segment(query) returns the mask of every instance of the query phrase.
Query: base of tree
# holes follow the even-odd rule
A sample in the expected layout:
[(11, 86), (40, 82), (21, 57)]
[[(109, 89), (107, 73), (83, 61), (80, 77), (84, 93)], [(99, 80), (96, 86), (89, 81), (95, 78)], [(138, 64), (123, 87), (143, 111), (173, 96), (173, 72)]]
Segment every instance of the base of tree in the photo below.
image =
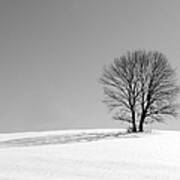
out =
[(138, 132), (137, 129), (130, 127), (127, 129), (128, 134), (129, 133), (137, 133)]
[(134, 129), (131, 127), (127, 129), (127, 133), (143, 133), (144, 131), (144, 129), (140, 129), (136, 130), (138, 129)]

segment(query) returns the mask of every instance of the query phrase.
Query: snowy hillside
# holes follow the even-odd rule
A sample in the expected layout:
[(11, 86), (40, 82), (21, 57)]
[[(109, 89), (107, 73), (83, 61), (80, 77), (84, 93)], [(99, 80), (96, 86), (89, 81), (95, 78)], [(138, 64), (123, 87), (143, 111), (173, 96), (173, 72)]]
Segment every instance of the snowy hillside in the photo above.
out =
[(174, 131), (154, 131), (150, 134), (125, 134), (124, 130), (84, 130), (40, 132), (25, 133), (3, 134), (0, 135), (0, 180), (180, 180), (180, 132)]

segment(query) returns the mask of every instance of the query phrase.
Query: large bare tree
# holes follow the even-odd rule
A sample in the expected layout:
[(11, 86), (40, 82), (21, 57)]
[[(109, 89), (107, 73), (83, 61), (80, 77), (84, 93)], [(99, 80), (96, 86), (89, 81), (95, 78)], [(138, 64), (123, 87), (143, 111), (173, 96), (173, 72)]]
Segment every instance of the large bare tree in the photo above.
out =
[(104, 67), (102, 76), (100, 79), (100, 83), (103, 85), (105, 96), (104, 102), (108, 105), (109, 109), (114, 112), (114, 119), (127, 122), (132, 124), (132, 132), (143, 131), (143, 125), (146, 123), (158, 122), (162, 122), (167, 116), (175, 117), (177, 114), (177, 104), (175, 103), (175, 99), (179, 91), (179, 87), (176, 85), (175, 72), (170, 65), (166, 57), (160, 52), (154, 51), (147, 52), (143, 50), (137, 50), (139, 51), (129, 52), (119, 58), (115, 58), (112, 64)]

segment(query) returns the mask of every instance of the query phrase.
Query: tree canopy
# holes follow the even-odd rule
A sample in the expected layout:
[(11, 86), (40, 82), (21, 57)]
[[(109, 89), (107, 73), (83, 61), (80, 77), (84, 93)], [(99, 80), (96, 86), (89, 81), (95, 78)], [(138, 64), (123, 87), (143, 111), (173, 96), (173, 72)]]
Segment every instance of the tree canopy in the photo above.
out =
[(165, 55), (157, 51), (151, 51), (147, 52), (143, 50), (136, 50), (138, 51), (128, 52), (119, 58), (115, 58), (113, 62), (109, 65), (104, 67), (102, 77), (100, 78), (100, 82), (103, 86), (105, 97), (104, 102), (114, 114), (113, 119), (123, 121), (130, 123), (132, 126), (132, 131), (135, 132), (139, 131), (142, 132), (143, 130), (143, 125), (146, 123), (159, 122), (163, 122), (166, 116), (177, 117), (177, 105), (175, 102), (175, 98), (178, 96), (179, 88), (176, 84), (176, 79), (175, 70), (171, 66), (168, 61)]

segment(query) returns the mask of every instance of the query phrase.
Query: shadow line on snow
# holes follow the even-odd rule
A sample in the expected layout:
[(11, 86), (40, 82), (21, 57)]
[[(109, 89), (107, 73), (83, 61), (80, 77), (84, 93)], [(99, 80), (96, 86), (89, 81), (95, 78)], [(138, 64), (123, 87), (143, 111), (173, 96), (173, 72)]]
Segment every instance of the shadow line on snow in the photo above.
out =
[(80, 142), (89, 142), (101, 140), (106, 139), (125, 138), (136, 138), (140, 137), (136, 134), (132, 134), (124, 132), (116, 132), (112, 133), (79, 133), (75, 134), (57, 135), (50, 135), (35, 137), (20, 138), (16, 139), (7, 140), (0, 142), (0, 146), (1, 148), (6, 147), (17, 147), (36, 146), (42, 145), (59, 144), (75, 143)]

